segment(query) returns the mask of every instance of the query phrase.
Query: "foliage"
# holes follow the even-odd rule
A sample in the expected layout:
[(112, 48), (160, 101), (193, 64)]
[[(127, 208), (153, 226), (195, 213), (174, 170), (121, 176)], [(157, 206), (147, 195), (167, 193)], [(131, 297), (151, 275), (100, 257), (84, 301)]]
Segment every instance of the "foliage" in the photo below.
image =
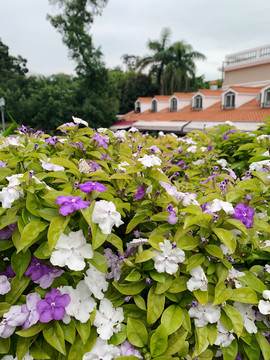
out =
[[(239, 131), (227, 124), (203, 132), (195, 131), (182, 138), (160, 133), (157, 139), (132, 129), (113, 133), (107, 129), (92, 130), (82, 119), (74, 118), (74, 122), (59, 127), (62, 136), (52, 137), (36, 133), (22, 126), (17, 136), (2, 138), (0, 146), (0, 202), (0, 244), (2, 260), (0, 264), (0, 354), (23, 359), (26, 353), (29, 359), (68, 359), (121, 358), (125, 360), (140, 358), (161, 360), (176, 359), (217, 359), (270, 360), (269, 332), (270, 291), (269, 238), (270, 155), (268, 150), (270, 137), (261, 130), (250, 134)], [(238, 140), (234, 155), (222, 144), (232, 139)], [(243, 164), (233, 171), (233, 156)], [(36, 297), (36, 307), (31, 304)]]

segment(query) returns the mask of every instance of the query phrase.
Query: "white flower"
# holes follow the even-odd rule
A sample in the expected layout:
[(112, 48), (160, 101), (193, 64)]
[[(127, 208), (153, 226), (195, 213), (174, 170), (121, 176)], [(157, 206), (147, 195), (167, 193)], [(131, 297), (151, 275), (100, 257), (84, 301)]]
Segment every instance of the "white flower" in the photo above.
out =
[(132, 126), (128, 131), (131, 132), (137, 132), (140, 131), (136, 128)]
[(270, 240), (264, 240), (262, 244), (263, 245), (258, 246), (261, 248), (268, 247), (269, 246), (270, 248)]
[(65, 168), (62, 166), (53, 164), (49, 162), (46, 162), (42, 160), (39, 161), (41, 161), (41, 165), (44, 170), (53, 171), (65, 171)]
[(188, 279), (187, 286), (189, 291), (192, 291), (200, 289), (202, 291), (207, 291), (208, 281), (204, 272), (201, 266), (200, 265), (194, 268), (189, 271), (192, 276), (189, 280)]
[(180, 140), (179, 141), (183, 142), (189, 145), (194, 145), (198, 143), (196, 142), (191, 138), (189, 137), (182, 137), (178, 139)]
[(123, 161), (125, 162), (120, 162), (122, 163), (118, 164), (118, 169), (122, 171), (126, 171), (126, 168), (124, 167), (129, 166), (131, 165), (126, 161)]
[(239, 288), (244, 286), (243, 285), (238, 279), (238, 278), (246, 275), (244, 272), (239, 271), (232, 266), (232, 268), (230, 269), (226, 280), (229, 281), (233, 281), (235, 288)]
[(218, 320), (217, 327), (218, 332), (216, 340), (214, 344), (219, 346), (220, 344), (222, 347), (226, 347), (230, 345), (234, 339), (233, 333), (232, 329), (231, 331), (227, 330), (223, 324), (219, 321)]
[(224, 158), (217, 160), (216, 162), (222, 166), (222, 167), (226, 167), (228, 165), (228, 161), (227, 163), (226, 159), (222, 159)]
[(201, 147), (201, 151), (204, 152), (205, 152), (209, 149), (206, 147)]
[(71, 270), (80, 271), (84, 269), (85, 263), (84, 259), (90, 259), (93, 257), (93, 253), (91, 244), (87, 244), (84, 236), (82, 230), (75, 232), (70, 232), (68, 236), (63, 233), (60, 236), (53, 252), (51, 256), (50, 260), (53, 265), (57, 265), (61, 267), (68, 266)]
[(232, 214), (235, 212), (233, 207), (231, 203), (223, 201), (218, 199), (214, 199), (211, 205), (208, 204), (206, 207), (208, 211), (215, 212), (220, 211), (222, 208), (226, 213), (227, 214)]
[(234, 125), (233, 122), (229, 121), (225, 121), (225, 124), (229, 126), (233, 126)]
[(0, 193), (0, 202), (2, 202), (2, 207), (5, 208), (11, 208), (14, 201), (18, 199), (21, 196), (23, 196), (23, 192), (18, 186), (21, 184), (19, 178), (23, 178), (23, 174), (14, 174), (14, 175), (6, 177), (6, 178), (9, 182), (8, 186), (3, 188)]
[(74, 317), (82, 323), (86, 323), (90, 317), (90, 313), (94, 310), (96, 306), (96, 302), (91, 296), (91, 292), (89, 288), (86, 284), (84, 279), (77, 284), (76, 290), (69, 286), (64, 286), (59, 288), (61, 294), (69, 294), (71, 300), (69, 304), (65, 309), (68, 315)]
[(269, 215), (267, 215), (267, 210), (266, 210), (263, 212), (257, 213), (258, 219), (260, 220)]
[(269, 135), (265, 134), (263, 134), (261, 135), (257, 137), (256, 136), (256, 140), (261, 141), (259, 140), (268, 139), (270, 138)]
[(128, 243), (126, 244), (127, 248), (127, 250), (130, 250), (131, 248), (135, 248), (140, 245), (146, 244), (148, 243), (148, 239), (139, 237), (139, 238), (134, 239)]
[(261, 160), (263, 161), (255, 162), (251, 163), (249, 167), (249, 170), (252, 171), (261, 171), (266, 167), (270, 167), (270, 160)]
[(221, 249), (223, 253), (223, 255), (231, 255), (232, 253), (226, 245), (222, 243), (220, 246)]
[(174, 185), (167, 183), (168, 182), (159, 181), (160, 185), (164, 188), (169, 195), (173, 196), (177, 196), (179, 193), (177, 189)]
[(159, 131), (158, 136), (159, 137), (164, 137), (165, 135), (163, 131)]
[(246, 304), (238, 302), (234, 302), (234, 307), (238, 310), (241, 315), (243, 319), (243, 324), (246, 329), (250, 334), (253, 333), (257, 333), (257, 328), (254, 322), (255, 322), (256, 319), (255, 314), (253, 308), (252, 310), (253, 305)]
[(188, 147), (186, 151), (191, 153), (195, 153), (197, 150), (197, 146), (195, 145), (191, 145), (193, 146)]
[(79, 118), (72, 116), (72, 118), (74, 122), (74, 123), (79, 124), (86, 125), (84, 126), (88, 127), (88, 122), (85, 121)]
[(156, 165), (160, 166), (162, 162), (161, 159), (154, 155), (144, 155), (144, 157), (137, 160), (140, 162), (145, 166), (147, 167), (151, 167)]
[(114, 137), (120, 139), (126, 138), (126, 130), (118, 130), (114, 133)]
[(10, 136), (10, 137), (5, 138), (2, 140), (2, 144), (0, 145), (0, 149), (7, 147), (10, 145), (13, 146), (20, 146), (24, 147), (24, 145), (20, 142), (19, 137)]
[(205, 160), (200, 159), (196, 161), (191, 162), (195, 165), (196, 166), (197, 166), (201, 164), (205, 163)]
[(97, 224), (98, 224), (103, 234), (110, 234), (113, 226), (114, 226), (118, 227), (124, 223), (121, 219), (121, 215), (120, 213), (116, 211), (116, 208), (113, 202), (104, 200), (100, 200), (95, 203), (94, 208), (92, 215), (92, 221)]
[(208, 324), (209, 323), (213, 324), (219, 321), (221, 315), (220, 308), (219, 306), (212, 306), (212, 302), (208, 302), (204, 308), (201, 304), (199, 304), (195, 307), (191, 307), (188, 312), (191, 318), (194, 318), (195, 326), (198, 327), (202, 327)]
[(108, 288), (108, 284), (106, 280), (106, 274), (103, 273), (96, 269), (94, 266), (90, 265), (89, 269), (86, 271), (86, 275), (84, 279), (85, 283), (96, 298), (100, 300), (104, 298), (104, 295), (102, 291), (106, 291)]
[(96, 130), (100, 133), (107, 133), (107, 128), (99, 128)]
[(91, 167), (85, 159), (81, 159), (79, 160), (79, 164), (78, 166), (79, 172), (86, 174), (90, 173), (91, 171)]
[(116, 358), (120, 356), (120, 350), (119, 348), (107, 343), (107, 341), (103, 340), (99, 337), (98, 337), (95, 343), (90, 352), (85, 353), (83, 356), (82, 360), (111, 360)]
[(151, 184), (148, 188), (147, 186), (146, 193), (148, 195), (150, 195), (152, 193), (153, 187)]
[(266, 301), (264, 300), (260, 300), (259, 303), (258, 307), (261, 314), (266, 315), (270, 315), (270, 290), (264, 290), (262, 294)]
[(109, 300), (105, 298), (100, 301), (100, 305), (98, 310), (97, 310), (94, 322), (94, 326), (98, 327), (97, 328), (97, 332), (102, 340), (109, 340), (114, 333), (118, 333), (121, 329), (121, 323), (124, 319), (123, 309), (119, 307), (115, 309), (112, 304)]
[(189, 193), (187, 193), (177, 192), (176, 197), (177, 200), (181, 200), (183, 206), (188, 206), (192, 204), (193, 205), (201, 205), (197, 202), (196, 197), (197, 199), (197, 194)]
[(161, 251), (155, 250), (152, 251), (156, 255), (153, 257), (155, 270), (156, 269), (159, 273), (161, 273), (165, 272), (169, 274), (173, 274), (177, 271), (179, 266), (178, 264), (183, 262), (185, 259), (185, 252), (177, 247), (173, 247), (173, 246), (169, 240), (164, 240), (164, 243), (160, 242), (159, 247)]

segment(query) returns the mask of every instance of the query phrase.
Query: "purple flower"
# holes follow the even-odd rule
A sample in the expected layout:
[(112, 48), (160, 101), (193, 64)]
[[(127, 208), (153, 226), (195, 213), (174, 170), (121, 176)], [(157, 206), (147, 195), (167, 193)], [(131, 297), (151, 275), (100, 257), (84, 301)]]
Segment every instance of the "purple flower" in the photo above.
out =
[(84, 144), (80, 142), (75, 142), (77, 143), (69, 143), (69, 145), (75, 146), (79, 149), (84, 149)]
[(242, 356), (238, 353), (235, 359), (236, 360), (242, 360)]
[(143, 358), (139, 351), (134, 349), (133, 345), (127, 340), (125, 340), (120, 346), (121, 356), (133, 356), (137, 357), (141, 359), (143, 359)]
[(15, 273), (12, 268), (11, 264), (9, 264), (6, 269), (5, 271), (1, 271), (0, 274), (0, 275), (4, 275), (8, 278), (10, 279), (11, 278), (15, 277)]
[(107, 278), (110, 279), (114, 278), (114, 281), (117, 282), (120, 278), (122, 272), (121, 272), (120, 268), (123, 261), (124, 260), (122, 256), (120, 257), (113, 253), (111, 249), (110, 248), (106, 248), (104, 251), (104, 256), (107, 261), (109, 269), (110, 267), (111, 269), (111, 271), (107, 273)]
[(211, 180), (212, 180), (220, 174), (219, 172), (217, 173), (215, 173), (210, 177), (201, 182), (201, 184), (204, 184), (210, 181)]
[(59, 212), (61, 214), (64, 216), (66, 216), (71, 213), (75, 210), (84, 209), (91, 204), (89, 203), (91, 202), (83, 201), (80, 197), (64, 196), (58, 196), (55, 201), (56, 203), (61, 205)]
[(178, 221), (178, 218), (176, 214), (176, 211), (174, 210), (172, 205), (171, 204), (167, 206), (166, 211), (170, 213), (168, 217), (168, 222), (173, 225), (174, 223), (175, 225)]
[(91, 172), (97, 171), (98, 170), (103, 168), (96, 162), (91, 160), (88, 162), (91, 166)]
[(247, 206), (243, 203), (238, 203), (236, 207), (235, 206), (235, 211), (233, 215), (232, 213), (233, 218), (234, 218), (240, 221), (248, 228), (252, 228), (253, 226), (253, 218), (255, 214), (255, 213), (254, 209), (251, 206), (247, 205)]
[(224, 134), (223, 136), (223, 140), (227, 140), (228, 138), (227, 134)]
[(211, 151), (212, 149), (212, 145), (209, 145), (207, 148), (208, 151)]
[(12, 223), (14, 224), (11, 224), (7, 226), (0, 230), (0, 239), (9, 239), (12, 235), (14, 231), (17, 227), (17, 223)]
[(13, 306), (11, 306), (8, 312), (3, 315), (3, 319), (0, 324), (0, 338), (7, 338), (11, 336), (14, 332), (17, 326), (21, 326), (26, 320), (27, 316), (26, 314), (22, 312), (22, 307), (17, 305)]
[(245, 198), (246, 198), (246, 201), (251, 201), (252, 200), (252, 196), (249, 194), (247, 194)]
[(236, 131), (235, 129), (232, 129), (228, 131), (227, 134), (228, 134), (232, 133)]
[(18, 126), (18, 129), (21, 133), (26, 134), (27, 134), (27, 127), (23, 125), (22, 124), (19, 128)]
[(39, 284), (41, 288), (45, 289), (51, 286), (55, 278), (60, 276), (64, 271), (51, 266), (44, 265), (47, 266), (47, 272), (38, 279), (39, 280), (33, 281), (38, 284)]
[(233, 170), (230, 169), (225, 167), (222, 167), (222, 170), (224, 170), (228, 171), (230, 176), (234, 179), (238, 178), (237, 177)]
[(101, 153), (101, 160), (105, 160), (106, 159), (111, 160), (113, 159), (106, 154), (105, 155)]
[(37, 304), (41, 299), (40, 295), (37, 293), (31, 293), (27, 295), (26, 300), (26, 305), (23, 305), (22, 308), (22, 312), (26, 314), (28, 316), (27, 317), (26, 321), (22, 324), (22, 328), (25, 329), (26, 329), (35, 324), (39, 319), (39, 314), (37, 311)]
[(180, 161), (175, 165), (179, 166), (184, 164), (186, 163), (182, 160)]
[(39, 317), (40, 322), (45, 323), (47, 323), (54, 319), (55, 320), (60, 320), (64, 317), (65, 313), (65, 308), (67, 307), (71, 300), (70, 295), (66, 294), (61, 295), (60, 291), (54, 288), (51, 291), (46, 294), (45, 299), (40, 300), (37, 304), (36, 309), (40, 316)]
[(45, 140), (47, 144), (56, 145), (59, 140), (57, 136), (53, 136), (55, 137), (46, 138)]
[(44, 264), (38, 259), (34, 256), (33, 256), (29, 265), (25, 272), (25, 275), (28, 276), (30, 275), (31, 280), (35, 281), (39, 280), (42, 276), (48, 272), (48, 268), (46, 264)]
[(0, 167), (7, 167), (5, 163), (1, 160), (0, 161)]
[(92, 192), (94, 190), (99, 191), (101, 193), (105, 191), (106, 191), (106, 187), (102, 184), (100, 184), (97, 182), (88, 181), (83, 184), (79, 184), (78, 186), (81, 190), (82, 192), (87, 193)]
[(109, 141), (99, 134), (100, 133), (95, 132), (95, 136), (91, 138), (97, 141), (99, 147), (100, 146), (101, 146), (105, 148), (105, 149), (108, 148), (108, 143)]
[(137, 190), (137, 192), (138, 193), (134, 194), (133, 195), (136, 201), (137, 200), (138, 200), (142, 198), (145, 194), (145, 189), (144, 191), (145, 185), (145, 184), (141, 185), (140, 185)]

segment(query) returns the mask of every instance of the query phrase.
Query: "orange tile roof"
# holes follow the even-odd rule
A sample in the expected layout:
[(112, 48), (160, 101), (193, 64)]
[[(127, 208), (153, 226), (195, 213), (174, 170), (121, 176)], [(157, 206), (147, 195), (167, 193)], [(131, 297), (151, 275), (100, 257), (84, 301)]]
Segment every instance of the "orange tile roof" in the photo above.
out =
[(155, 98), (154, 99), (158, 100), (159, 101), (166, 101), (170, 99), (171, 97), (171, 95), (167, 96), (168, 95), (157, 95), (153, 97)]
[(193, 93), (188, 93), (177, 92), (173, 93), (173, 95), (179, 98), (190, 98), (195, 94)]
[(150, 102), (152, 99), (152, 97), (138, 97), (136, 101), (145, 102)]
[(238, 92), (247, 93), (259, 93), (263, 87), (252, 87), (236, 86), (230, 86), (229, 89), (232, 89)]
[(203, 94), (203, 95), (214, 96), (222, 96), (220, 95), (224, 92), (221, 90), (214, 90), (204, 89), (200, 89), (196, 92), (199, 92)]

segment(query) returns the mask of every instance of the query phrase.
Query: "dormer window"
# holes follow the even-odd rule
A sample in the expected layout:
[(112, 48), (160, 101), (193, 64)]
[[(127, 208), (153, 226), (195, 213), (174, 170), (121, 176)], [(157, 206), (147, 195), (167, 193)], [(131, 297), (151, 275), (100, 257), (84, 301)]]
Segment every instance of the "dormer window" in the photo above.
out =
[(141, 112), (140, 103), (141, 102), (137, 102), (135, 105), (135, 113), (140, 113)]
[(264, 107), (270, 107), (270, 89), (269, 89), (265, 91), (264, 96)]
[(170, 104), (170, 111), (177, 111), (177, 99), (173, 98), (172, 97)]
[(227, 109), (231, 109), (235, 108), (235, 94), (233, 92), (229, 92), (225, 95), (224, 102), (224, 108)]
[(194, 99), (194, 110), (202, 110), (203, 106), (202, 108), (202, 97), (201, 95), (197, 95)]
[(157, 112), (157, 101), (155, 100), (152, 101), (151, 110), (153, 112)]

